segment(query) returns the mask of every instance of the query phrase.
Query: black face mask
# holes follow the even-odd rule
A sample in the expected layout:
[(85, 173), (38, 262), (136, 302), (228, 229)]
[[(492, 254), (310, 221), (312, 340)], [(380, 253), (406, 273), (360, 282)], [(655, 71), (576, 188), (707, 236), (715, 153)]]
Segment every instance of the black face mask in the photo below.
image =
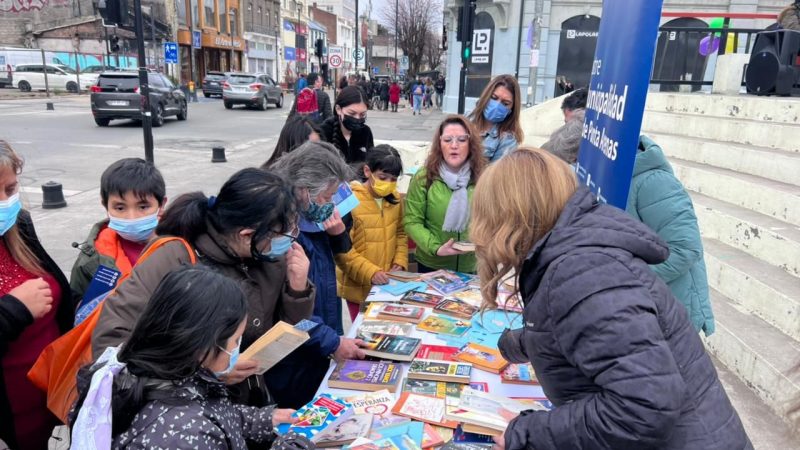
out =
[(361, 130), (366, 127), (365, 123), (366, 119), (358, 119), (352, 116), (344, 115), (342, 121), (344, 127), (352, 132), (356, 132)]

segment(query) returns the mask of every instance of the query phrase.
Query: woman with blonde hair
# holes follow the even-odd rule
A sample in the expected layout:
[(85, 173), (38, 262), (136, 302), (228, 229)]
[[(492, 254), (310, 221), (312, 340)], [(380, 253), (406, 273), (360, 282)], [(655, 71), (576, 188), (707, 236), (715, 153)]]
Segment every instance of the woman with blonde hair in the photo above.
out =
[(483, 142), (485, 155), (489, 162), (495, 162), (516, 148), (525, 139), (520, 123), (521, 96), (518, 81), (511, 75), (499, 75), (492, 80), (484, 90), (476, 104), (475, 108), (469, 117), (476, 128)]
[(59, 268), (42, 246), (36, 234), (29, 212), (22, 209), (19, 193), (20, 189), (18, 178), (23, 168), (23, 160), (6, 141), (0, 140), (0, 360), (0, 418), (0, 440), (5, 441), (10, 448), (29, 449), (46, 448), (51, 431), (58, 421), (47, 409), (45, 394), (27, 380), (27, 373), (45, 347), (72, 327), (75, 304), (68, 282)]
[(437, 128), (425, 166), (415, 174), (410, 183), (406, 197), (404, 223), (406, 234), (417, 244), (416, 255), (419, 272), (428, 272), (439, 269), (447, 269), (464, 272), (475, 272), (475, 254), (459, 251), (453, 247), (455, 241), (469, 241), (470, 201), (474, 187), (487, 164), (478, 134), (471, 122), (463, 116), (450, 115)]
[(498, 347), (509, 362), (532, 363), (546, 395), (556, 407), (550, 411), (526, 411), (512, 420), (496, 446), (509, 450), (582, 448), (605, 449), (753, 449), (747, 435), (684, 308), (648, 265), (665, 261), (669, 253), (666, 245), (654, 232), (619, 209), (598, 203), (593, 193), (579, 186), (569, 165), (543, 150), (523, 147), (488, 168), (476, 185), (473, 203), (472, 240), (476, 244), (485, 308), (496, 307), (497, 285), (514, 270), (518, 292), (524, 304), (524, 328), (504, 331)]

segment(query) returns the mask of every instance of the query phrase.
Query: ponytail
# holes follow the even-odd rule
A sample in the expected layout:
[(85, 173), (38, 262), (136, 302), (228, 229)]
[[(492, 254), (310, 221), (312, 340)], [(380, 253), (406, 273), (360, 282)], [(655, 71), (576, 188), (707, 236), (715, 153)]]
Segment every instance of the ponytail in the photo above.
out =
[(206, 220), (209, 213), (209, 199), (203, 193), (198, 191), (181, 195), (174, 201), (170, 204), (160, 220), (155, 233), (160, 236), (175, 236), (183, 238), (193, 244), (199, 236), (206, 233), (207, 229)]

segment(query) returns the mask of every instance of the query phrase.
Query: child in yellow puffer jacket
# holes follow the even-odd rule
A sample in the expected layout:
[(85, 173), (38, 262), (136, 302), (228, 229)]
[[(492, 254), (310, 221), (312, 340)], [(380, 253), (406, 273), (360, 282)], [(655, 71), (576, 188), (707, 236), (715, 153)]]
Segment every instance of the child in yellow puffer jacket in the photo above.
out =
[(336, 255), (338, 294), (347, 301), (351, 318), (355, 319), (360, 305), (366, 298), (372, 285), (383, 285), (389, 282), (387, 272), (395, 270), (405, 270), (408, 266), (408, 241), (403, 225), (403, 206), (396, 186), (397, 180), (402, 172), (402, 161), (396, 149), (388, 145), (379, 145), (366, 152), (366, 163), (363, 170), (366, 181), (362, 182), (355, 181), (351, 182), (351, 189), (361, 203), (351, 212), (353, 224), (351, 231), (352, 248), (348, 253)]

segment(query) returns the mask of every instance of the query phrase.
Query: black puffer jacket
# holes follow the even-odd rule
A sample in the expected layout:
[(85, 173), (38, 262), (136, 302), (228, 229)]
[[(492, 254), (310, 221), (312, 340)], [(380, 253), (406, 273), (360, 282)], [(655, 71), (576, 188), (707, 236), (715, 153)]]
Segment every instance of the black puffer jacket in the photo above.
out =
[(506, 358), (514, 362), (532, 362), (544, 391), (557, 408), (548, 412), (525, 412), (511, 423), (505, 435), (506, 449), (700, 449), (739, 450), (753, 447), (717, 376), (716, 371), (683, 307), (648, 265), (663, 262), (669, 256), (667, 247), (650, 229), (614, 207), (598, 205), (589, 191), (582, 188), (570, 199), (553, 230), (537, 243), (520, 272), (520, 286), (525, 305), (524, 328), (505, 332), (499, 346)]

